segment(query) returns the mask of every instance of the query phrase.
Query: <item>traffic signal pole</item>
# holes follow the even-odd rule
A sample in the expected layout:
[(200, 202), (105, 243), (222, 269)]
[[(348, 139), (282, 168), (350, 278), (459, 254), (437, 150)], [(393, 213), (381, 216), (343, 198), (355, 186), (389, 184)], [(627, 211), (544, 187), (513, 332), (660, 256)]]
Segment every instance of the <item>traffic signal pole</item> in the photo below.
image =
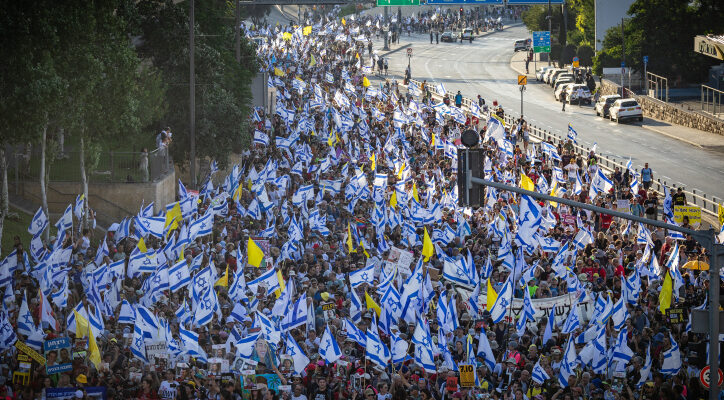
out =
[[(470, 204), (469, 191), (473, 184), (491, 187), (500, 190), (508, 191), (546, 201), (553, 201), (573, 207), (609, 215), (627, 220), (657, 227), (690, 235), (708, 251), (710, 265), (709, 270), (709, 355), (710, 377), (709, 400), (719, 400), (718, 372), (719, 368), (719, 327), (720, 261), (724, 256), (724, 244), (716, 244), (714, 229), (704, 230), (694, 230), (626, 213), (576, 201), (527, 190), (517, 187), (479, 178), (473, 177), (466, 156), (466, 170), (458, 173), (465, 175), (457, 177), (467, 183), (462, 194), (466, 200), (466, 205)], [(458, 151), (468, 152), (468, 149)]]

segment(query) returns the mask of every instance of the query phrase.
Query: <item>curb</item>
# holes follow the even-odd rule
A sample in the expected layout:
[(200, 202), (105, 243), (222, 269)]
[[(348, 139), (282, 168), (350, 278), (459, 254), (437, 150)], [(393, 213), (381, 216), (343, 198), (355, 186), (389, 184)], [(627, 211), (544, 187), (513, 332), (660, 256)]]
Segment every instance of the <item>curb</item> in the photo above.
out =
[(704, 149), (702, 145), (686, 139), (680, 137), (666, 132), (649, 125), (643, 124), (639, 125), (645, 129), (647, 129), (660, 134), (668, 137), (674, 139), (678, 140), (691, 145), (699, 148)]

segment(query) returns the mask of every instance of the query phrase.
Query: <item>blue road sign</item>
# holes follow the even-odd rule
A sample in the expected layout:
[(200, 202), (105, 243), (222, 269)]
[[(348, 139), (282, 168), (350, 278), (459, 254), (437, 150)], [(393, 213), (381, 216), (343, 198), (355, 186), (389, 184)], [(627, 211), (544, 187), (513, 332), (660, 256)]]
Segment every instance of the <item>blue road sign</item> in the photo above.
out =
[(625, 68), (625, 62), (622, 61), (621, 64), (621, 68)]
[[(548, 4), (548, 0), (508, 0), (508, 5), (515, 5), (536, 4)], [(551, 0), (551, 4), (563, 4), (565, 0)]]
[(648, 56), (643, 56), (643, 60), (644, 64), (648, 63)]
[(499, 5), (503, 5), (503, 0), (423, 0), (420, 2), (430, 5), (434, 4), (441, 5)]

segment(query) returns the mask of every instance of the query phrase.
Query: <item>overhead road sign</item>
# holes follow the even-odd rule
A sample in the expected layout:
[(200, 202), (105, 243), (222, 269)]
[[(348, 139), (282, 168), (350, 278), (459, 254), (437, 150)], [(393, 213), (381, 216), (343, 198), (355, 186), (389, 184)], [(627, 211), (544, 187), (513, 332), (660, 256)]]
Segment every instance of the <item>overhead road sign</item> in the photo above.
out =
[(419, 6), (420, 4), (420, 0), (377, 0), (376, 5), (379, 6)]
[(423, 4), (432, 5), (493, 5), (502, 5), (504, 4), (503, 0), (423, 0)]
[[(533, 5), (548, 4), (550, 0), (508, 0), (507, 3), (509, 5)], [(564, 0), (551, 0), (550, 3), (559, 5), (564, 3)]]
[(549, 53), (551, 48), (551, 38), (550, 31), (534, 31), (532, 35), (533, 37), (533, 47), (534, 53)]
[(694, 50), (695, 52), (706, 55), (719, 60), (724, 60), (724, 35), (718, 36), (710, 35), (708, 36), (700, 35), (695, 36)]

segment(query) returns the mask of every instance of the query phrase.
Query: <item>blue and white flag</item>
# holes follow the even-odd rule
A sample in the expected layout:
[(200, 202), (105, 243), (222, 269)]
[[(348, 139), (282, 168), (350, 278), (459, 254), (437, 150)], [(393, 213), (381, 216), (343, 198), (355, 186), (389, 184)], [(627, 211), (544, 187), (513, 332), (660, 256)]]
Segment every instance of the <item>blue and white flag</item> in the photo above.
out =
[(573, 128), (569, 122), (568, 127), (568, 131), (567, 138), (575, 143), (577, 143), (577, 133)]
[(55, 226), (57, 227), (58, 231), (64, 231), (70, 228), (72, 228), (73, 224), (73, 219), (72, 206), (68, 205), (60, 219), (56, 222)]
[(349, 278), (350, 284), (352, 288), (356, 288), (366, 282), (368, 285), (372, 285), (374, 281), (375, 269), (375, 263), (371, 262), (363, 268), (353, 271), (349, 273)]
[(652, 362), (651, 353), (651, 344), (647, 348), (646, 358), (643, 366), (640, 370), (640, 379), (636, 384), (636, 388), (639, 389), (644, 385), (644, 383), (648, 381), (651, 373)]
[(564, 325), (562, 329), (562, 333), (567, 334), (572, 333), (576, 329), (580, 327), (580, 320), (578, 314), (578, 306), (574, 304), (570, 309), (568, 316), (564, 323)]
[(196, 307), (193, 313), (194, 317), (194, 325), (199, 327), (208, 324), (212, 319), (214, 314), (218, 309), (219, 305), (216, 293), (213, 287), (208, 287), (202, 292), (201, 292), (196, 300)]
[(141, 330), (138, 325), (134, 325), (134, 332), (131, 347), (131, 353), (140, 359), (145, 363), (149, 362), (146, 355), (144, 334)]
[(496, 362), (492, 349), (488, 340), (487, 335), (485, 330), (481, 330), (479, 337), (478, 336), (479, 341), (477, 350), (475, 355), (482, 356), (487, 367), (491, 371), (495, 368)]
[(569, 383), (568, 379), (570, 376), (575, 374), (575, 368), (577, 364), (577, 356), (575, 348), (574, 340), (569, 337), (568, 343), (561, 362), (559, 374), (558, 378), (559, 382), (562, 387), (568, 387)]
[(622, 297), (614, 304), (612, 313), (611, 318), (614, 324), (614, 329), (617, 331), (621, 330), (624, 326), (626, 321), (630, 316), (625, 302), (623, 297)]
[(47, 227), (49, 223), (48, 219), (43, 210), (42, 207), (39, 207), (32, 219), (30, 224), (28, 228), (28, 232), (34, 237), (39, 236)]
[(207, 356), (204, 350), (200, 347), (199, 342), (199, 337), (197, 333), (191, 330), (187, 330), (182, 327), (179, 327), (179, 335), (181, 339), (184, 349), (184, 353), (192, 356), (198, 358), (206, 363)]
[(17, 320), (17, 333), (24, 335), (29, 336), (36, 330), (35, 322), (29, 310), (26, 293), (23, 293), (23, 298)]
[(171, 292), (175, 292), (188, 285), (191, 281), (189, 269), (186, 260), (182, 260), (169, 269), (168, 274), (169, 283)]
[(361, 346), (366, 347), (366, 337), (365, 333), (354, 325), (354, 323), (348, 319), (344, 319), (344, 328), (347, 334), (348, 338), (354, 341)]
[(268, 295), (274, 292), (275, 290), (280, 289), (280, 284), (276, 272), (276, 268), (271, 268), (265, 272), (255, 279), (247, 283), (248, 289), (255, 293), (257, 292), (257, 287), (260, 285), (266, 287), (266, 294)]
[(619, 363), (623, 363), (624, 366), (630, 361), (634, 354), (632, 350), (628, 347), (627, 342), (628, 327), (623, 327), (617, 336), (616, 342), (613, 348), (613, 356), (612, 360), (619, 361)]
[(371, 361), (383, 368), (386, 368), (391, 356), (390, 352), (386, 345), (381, 340), (374, 316), (373, 315), (373, 320), (367, 330), (365, 352), (366, 357)]
[(501, 289), (498, 294), (498, 296), (490, 311), (491, 317), (495, 323), (502, 321), (505, 316), (512, 301), (513, 297), (513, 285), (508, 278)]
[(554, 323), (555, 325), (555, 312), (554, 314), (555, 307), (552, 307), (550, 311), (548, 316), (548, 320), (544, 331), (541, 344), (544, 345), (552, 338)]
[(550, 379), (550, 377), (545, 370), (540, 364), (540, 360), (539, 359), (533, 368), (533, 369), (531, 373), (531, 379), (535, 382), (541, 385), (543, 385), (546, 380)]
[(330, 330), (329, 325), (327, 325), (324, 333), (320, 341), (319, 348), (319, 354), (321, 358), (325, 360), (327, 364), (331, 364), (335, 362), (342, 356), (342, 352), (333, 335)]
[(118, 323), (135, 324), (135, 320), (136, 316), (135, 314), (135, 310), (128, 301), (124, 299), (122, 303), (118, 319)]
[(672, 376), (678, 374), (682, 366), (681, 356), (679, 346), (678, 344), (670, 333), (670, 340), (671, 346), (668, 350), (664, 351), (664, 360), (661, 367), (661, 373), (665, 376)]
[(414, 356), (415, 362), (423, 367), (427, 373), (436, 373), (436, 366), (434, 360), (434, 356), (433, 343), (427, 320), (421, 319), (417, 324), (411, 340), (415, 345)]
[(286, 335), (286, 354), (292, 357), (294, 369), (297, 374), (301, 374), (305, 370), (307, 366), (310, 362), (310, 359), (306, 356), (301, 348), (294, 339), (291, 335)]
[(289, 311), (280, 322), (280, 328), (284, 333), (299, 326), (306, 324), (307, 320), (307, 309), (308, 311), (306, 293), (303, 293), (301, 297), (296, 301)]

